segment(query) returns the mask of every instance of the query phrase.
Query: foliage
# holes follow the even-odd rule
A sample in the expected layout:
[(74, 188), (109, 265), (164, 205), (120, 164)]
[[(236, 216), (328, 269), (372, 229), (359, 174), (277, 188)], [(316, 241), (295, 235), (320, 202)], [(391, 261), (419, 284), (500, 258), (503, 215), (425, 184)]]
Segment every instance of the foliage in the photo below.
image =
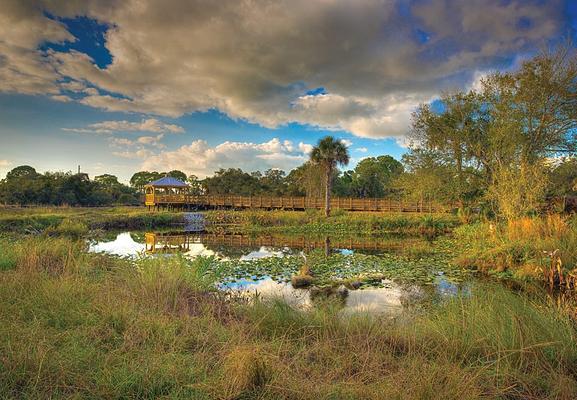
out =
[(573, 156), (574, 157), (563, 157), (553, 163), (550, 178), (550, 184), (548, 188), (548, 195), (553, 197), (568, 195), (577, 195), (577, 157)]
[(535, 214), (541, 209), (544, 203), (546, 194), (548, 180), (544, 166), (537, 164), (529, 165), (501, 167), (495, 171), (495, 183), (489, 187), (487, 198), (493, 201), (502, 216), (509, 220), (513, 220), (526, 215)]
[(183, 182), (187, 182), (187, 175), (181, 171), (177, 170), (173, 170), (168, 172), (144, 171), (140, 171), (132, 175), (130, 181), (130, 185), (142, 194), (145, 185), (151, 182), (159, 179), (163, 177), (172, 177), (177, 179)]
[(215, 172), (214, 176), (205, 178), (201, 183), (206, 193), (213, 195), (224, 195), (229, 194), (249, 196), (254, 195), (281, 196), (287, 194), (287, 184), (284, 171), (277, 169), (269, 169), (263, 174), (256, 172), (248, 173), (236, 168), (231, 168), (227, 169), (221, 169)]
[(551, 215), (546, 217), (526, 217), (497, 224), (493, 223), (481, 223), (457, 228), (455, 232), (457, 244), (461, 246), (460, 255), (457, 259), (457, 263), (466, 267), (475, 267), (487, 272), (494, 272), (508, 271), (519, 277), (535, 277), (545, 280), (551, 280), (551, 268), (555, 269), (552, 283), (570, 286), (577, 284), (577, 254), (575, 250), (577, 243), (577, 225), (575, 217), (562, 217), (558, 215)]
[[(421, 106), (413, 115), (411, 151), (405, 158), (409, 173), (400, 183), (404, 191), (444, 197), (458, 202), (461, 207), (484, 200), (490, 200), (500, 214), (512, 217), (511, 211), (520, 203), (508, 204), (506, 198), (512, 192), (532, 198), (531, 204), (519, 212), (534, 211), (536, 203), (542, 200), (544, 191), (543, 174), (550, 171), (540, 170), (547, 160), (562, 154), (574, 154), (576, 150), (577, 107), (575, 101), (577, 90), (577, 59), (573, 50), (563, 47), (552, 53), (544, 53), (524, 62), (517, 71), (490, 74), (483, 82), (480, 90), (445, 94), (437, 104)], [(572, 176), (560, 170), (554, 176), (561, 179), (563, 186), (547, 186), (548, 192), (563, 196), (571, 186)], [(435, 184), (427, 187), (427, 177), (434, 177)], [(558, 190), (565, 186), (564, 192)]]
[(324, 173), (325, 201), (325, 216), (328, 217), (330, 213), (330, 200), (332, 189), (332, 177), (338, 165), (347, 165), (350, 157), (346, 146), (341, 141), (337, 140), (331, 136), (327, 136), (319, 140), (318, 144), (312, 150), (310, 154), (310, 159), (312, 163), (321, 167)]
[(352, 171), (346, 171), (335, 180), (334, 185), (334, 193), (342, 197), (378, 198), (393, 195), (396, 191), (392, 183), (403, 173), (403, 165), (392, 157), (387, 155), (375, 157), (369, 157), (362, 159)]
[(90, 180), (87, 174), (79, 174), (55, 172), (38, 173), (31, 167), (25, 166), (15, 168), (7, 174), (5, 179), (0, 182), (0, 202), (21, 205), (39, 204), (85, 206), (120, 204), (134, 205), (141, 203), (134, 190), (118, 182), (116, 177), (108, 174), (96, 176), (94, 180)]

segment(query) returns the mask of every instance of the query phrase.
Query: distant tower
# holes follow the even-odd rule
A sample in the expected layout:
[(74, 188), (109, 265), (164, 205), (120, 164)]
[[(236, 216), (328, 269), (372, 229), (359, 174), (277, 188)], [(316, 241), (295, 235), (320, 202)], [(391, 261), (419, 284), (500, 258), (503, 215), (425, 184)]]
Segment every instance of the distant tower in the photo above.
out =
[(80, 165), (78, 165), (78, 174), (82, 173), (81, 172)]

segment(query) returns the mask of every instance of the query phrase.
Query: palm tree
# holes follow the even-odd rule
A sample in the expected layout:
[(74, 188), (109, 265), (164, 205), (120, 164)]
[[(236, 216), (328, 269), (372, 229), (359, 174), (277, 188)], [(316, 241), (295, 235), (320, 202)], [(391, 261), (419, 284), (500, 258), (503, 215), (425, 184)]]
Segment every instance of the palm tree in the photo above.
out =
[(337, 165), (347, 165), (349, 161), (349, 156), (347, 148), (340, 140), (336, 140), (333, 136), (326, 136), (320, 140), (310, 153), (310, 159), (314, 164), (318, 165), (324, 170), (325, 176), (325, 214), (328, 218), (330, 214), (330, 200), (332, 185), (332, 177)]

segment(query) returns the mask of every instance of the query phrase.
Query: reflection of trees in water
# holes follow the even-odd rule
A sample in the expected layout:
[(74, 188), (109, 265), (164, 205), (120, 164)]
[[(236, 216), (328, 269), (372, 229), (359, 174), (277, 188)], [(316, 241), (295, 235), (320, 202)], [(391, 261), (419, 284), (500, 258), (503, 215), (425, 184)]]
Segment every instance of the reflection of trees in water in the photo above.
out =
[(186, 249), (190, 243), (201, 244), (206, 248), (224, 257), (237, 258), (252, 252), (258, 252), (263, 246), (275, 252), (290, 253), (289, 249), (294, 252), (303, 251), (307, 253), (320, 248), (327, 256), (345, 250), (351, 250), (357, 253), (371, 255), (387, 252), (396, 253), (402, 253), (406, 250), (415, 247), (421, 247), (427, 240), (420, 238), (408, 238), (403, 236), (367, 237), (357, 236), (353, 237), (307, 236), (262, 235), (252, 236), (240, 234), (221, 234), (174, 232), (149, 232), (145, 234), (150, 251), (154, 250), (170, 249), (177, 252), (179, 248)]

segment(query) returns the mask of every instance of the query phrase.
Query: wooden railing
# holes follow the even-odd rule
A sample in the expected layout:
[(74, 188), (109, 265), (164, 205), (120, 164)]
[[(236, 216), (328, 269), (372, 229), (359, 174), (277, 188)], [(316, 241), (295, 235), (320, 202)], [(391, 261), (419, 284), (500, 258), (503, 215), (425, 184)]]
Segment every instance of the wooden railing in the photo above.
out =
[[(199, 208), (276, 209), (300, 210), (309, 209), (324, 209), (324, 198), (298, 197), (241, 196), (201, 196), (182, 194), (165, 195), (161, 194), (146, 194), (145, 205), (159, 207), (184, 205)], [(331, 198), (331, 205), (332, 209), (341, 209), (351, 211), (413, 212), (442, 212), (449, 211), (447, 207), (428, 201), (407, 201), (391, 199), (375, 198)]]

